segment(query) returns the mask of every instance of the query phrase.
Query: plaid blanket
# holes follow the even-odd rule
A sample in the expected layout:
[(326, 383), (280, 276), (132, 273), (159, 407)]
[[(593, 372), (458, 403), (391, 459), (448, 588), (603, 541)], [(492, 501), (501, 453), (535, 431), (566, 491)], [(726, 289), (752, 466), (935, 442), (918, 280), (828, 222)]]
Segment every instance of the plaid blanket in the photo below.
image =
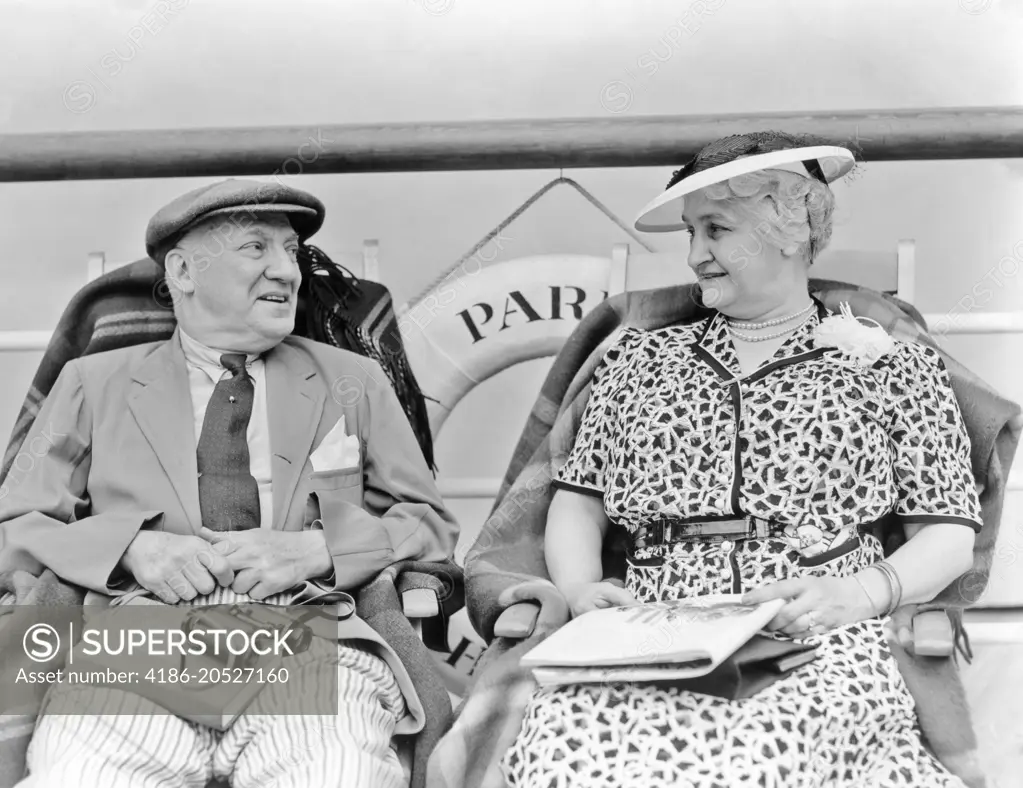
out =
[[(403, 562), (388, 568), (355, 594), (360, 616), (391, 645), (407, 669), (427, 715), (426, 727), (415, 739), (412, 787), (424, 785), (428, 755), (452, 719), (450, 697), (429, 650), (447, 652), (446, 623), (450, 615), (463, 606), (462, 570), (452, 563)], [(175, 327), (171, 298), (160, 268), (147, 257), (113, 271), (87, 284), (72, 300), (59, 321), (20, 412), (0, 470), (0, 484), (8, 473), (38, 412), (66, 362), (77, 357), (171, 337)], [(389, 291), (382, 285), (343, 276), (335, 269), (329, 277), (316, 272), (336, 268), (316, 247), (302, 247), (299, 260), (304, 272), (295, 333), (375, 358), (386, 371), (417, 434), (428, 463), (433, 467), (432, 444), (425, 405), (404, 353)], [(19, 605), (83, 605), (84, 591), (64, 583), (47, 569), (38, 576), (22, 570), (0, 571), (0, 627)], [(17, 715), (0, 715), (0, 788), (9, 788), (23, 778), (26, 753), (45, 686), (41, 685), (36, 705)], [(403, 613), (400, 592), (421, 586), (436, 590), (443, 606), (440, 618), (424, 623), (423, 639), (418, 636)], [(0, 659), (27, 659), (23, 653), (0, 654)]]
[[(623, 294), (607, 300), (584, 318), (553, 364), (516, 447), (493, 510), (465, 561), (467, 603), (472, 623), (489, 643), (453, 726), (430, 758), (428, 788), (503, 788), (504, 782), (494, 765), (516, 736), (534, 682), (518, 665), (519, 657), (568, 619), (567, 610), (551, 602), (558, 594), (549, 581), (543, 553), (544, 531), (551, 492), (552, 472), (570, 452), (586, 406), (592, 374), (617, 330), (627, 325), (647, 329), (704, 318), (711, 312), (698, 304), (691, 285)], [(979, 485), (984, 526), (976, 541), (974, 569), (923, 608), (946, 608), (957, 627), (957, 646), (969, 659), (969, 646), (961, 626), (961, 611), (979, 598), (987, 583), (1000, 521), (1006, 479), (1020, 436), (1020, 407), (1005, 399), (943, 351), (926, 332), (920, 314), (898, 299), (845, 283), (811, 279), (811, 289), (834, 313), (845, 300), (856, 315), (873, 318), (898, 339), (925, 343), (937, 349), (944, 359), (972, 441), (972, 466)], [(921, 725), (929, 746), (946, 766), (976, 787), (985, 784), (975, 758), (976, 740), (965, 695), (954, 660), (919, 657), (896, 650), (901, 670), (916, 701)], [(539, 623), (532, 636), (522, 643), (494, 637), (494, 622), (509, 604), (531, 599), (542, 603)], [(616, 545), (605, 545), (605, 568), (610, 565)]]
[[(429, 757), (442, 736), (452, 723), (453, 713), (448, 689), (430, 651), (447, 652), (447, 625), (451, 616), (465, 605), (462, 569), (452, 562), (438, 563), (408, 561), (391, 565), (355, 595), (359, 616), (378, 632), (395, 651), (407, 671), (426, 714), (425, 728), (416, 735), (410, 788), (424, 788)], [(423, 637), (418, 635), (404, 614), (400, 594), (414, 588), (429, 588), (435, 592), (440, 602), (440, 616), (423, 621)]]

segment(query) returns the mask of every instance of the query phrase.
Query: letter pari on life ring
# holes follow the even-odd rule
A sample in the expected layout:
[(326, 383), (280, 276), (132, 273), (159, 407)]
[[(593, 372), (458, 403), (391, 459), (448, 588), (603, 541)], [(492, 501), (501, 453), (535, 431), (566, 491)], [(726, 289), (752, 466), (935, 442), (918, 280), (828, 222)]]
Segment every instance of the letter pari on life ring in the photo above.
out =
[(567, 254), (519, 258), (484, 267), (470, 273), (458, 270), (398, 317), (401, 336), (418, 382), (427, 400), (432, 430), (436, 435), (453, 408), (475, 386), (501, 371), (523, 361), (556, 355), (584, 316), (607, 297), (611, 259)]

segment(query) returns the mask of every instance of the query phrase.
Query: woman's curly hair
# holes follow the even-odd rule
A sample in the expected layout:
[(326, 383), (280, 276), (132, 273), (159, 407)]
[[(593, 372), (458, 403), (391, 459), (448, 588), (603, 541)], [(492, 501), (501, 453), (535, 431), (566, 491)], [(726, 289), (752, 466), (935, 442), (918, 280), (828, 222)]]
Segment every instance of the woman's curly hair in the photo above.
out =
[(829, 187), (820, 181), (783, 170), (768, 169), (740, 175), (702, 189), (708, 199), (725, 202), (753, 221), (756, 234), (775, 247), (783, 248), (793, 243), (799, 244), (807, 261), (811, 264), (830, 241), (835, 207), (834, 195)]

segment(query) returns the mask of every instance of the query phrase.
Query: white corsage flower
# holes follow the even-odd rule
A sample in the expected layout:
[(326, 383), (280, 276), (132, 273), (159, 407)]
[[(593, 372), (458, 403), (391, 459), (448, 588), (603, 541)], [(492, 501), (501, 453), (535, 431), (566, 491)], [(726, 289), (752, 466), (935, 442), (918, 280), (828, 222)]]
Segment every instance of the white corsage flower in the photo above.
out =
[(814, 347), (834, 347), (850, 357), (857, 366), (869, 367), (894, 348), (895, 342), (885, 329), (872, 319), (854, 316), (848, 303), (842, 302), (839, 314), (830, 316), (821, 321), (814, 333)]

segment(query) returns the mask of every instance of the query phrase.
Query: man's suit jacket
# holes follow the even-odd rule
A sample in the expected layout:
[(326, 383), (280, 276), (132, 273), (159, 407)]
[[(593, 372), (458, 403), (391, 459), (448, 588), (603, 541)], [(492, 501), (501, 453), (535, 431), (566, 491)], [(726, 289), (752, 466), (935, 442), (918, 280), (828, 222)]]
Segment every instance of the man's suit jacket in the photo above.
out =
[[(118, 563), (136, 534), (144, 527), (185, 535), (197, 534), (201, 526), (193, 413), (184, 357), (177, 331), (171, 339), (78, 358), (67, 363), (44, 404), (5, 483), (0, 505), (0, 571), (19, 568), (38, 574), (45, 566), (68, 582), (113, 599), (126, 593)], [(264, 355), (272, 460), (273, 528), (292, 531), (321, 526), (335, 567), (332, 575), (295, 590), (306, 598), (324, 592), (356, 589), (394, 562), (410, 559), (436, 562), (452, 556), (458, 526), (444, 505), (413, 432), (383, 370), (374, 360), (293, 335)], [(362, 449), (359, 467), (314, 473), (308, 457), (343, 414), (348, 434), (358, 434)], [(339, 638), (372, 640), (397, 675), (414, 718), (399, 725), (399, 734), (419, 731), (423, 710), (397, 657), (371, 627), (354, 615), (339, 624)]]

